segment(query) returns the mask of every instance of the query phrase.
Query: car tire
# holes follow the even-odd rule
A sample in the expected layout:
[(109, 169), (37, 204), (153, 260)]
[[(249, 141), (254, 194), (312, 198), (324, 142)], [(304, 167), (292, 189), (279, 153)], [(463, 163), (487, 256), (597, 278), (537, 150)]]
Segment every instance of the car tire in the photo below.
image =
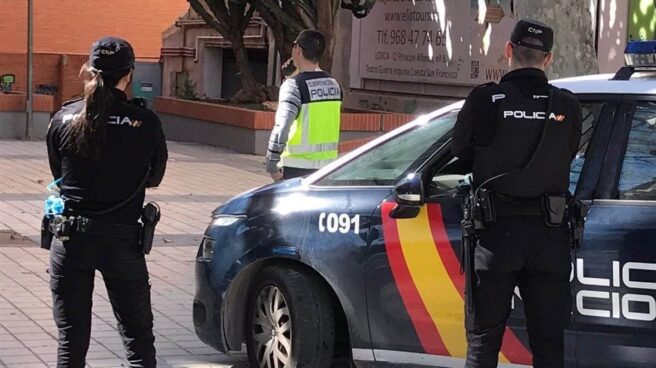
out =
[(325, 287), (316, 277), (289, 267), (279, 266), (270, 266), (261, 271), (248, 299), (246, 334), (247, 351), (251, 367), (274, 368), (300, 368), (304, 367), (329, 368), (332, 362), (335, 336), (334, 315), (330, 297)]

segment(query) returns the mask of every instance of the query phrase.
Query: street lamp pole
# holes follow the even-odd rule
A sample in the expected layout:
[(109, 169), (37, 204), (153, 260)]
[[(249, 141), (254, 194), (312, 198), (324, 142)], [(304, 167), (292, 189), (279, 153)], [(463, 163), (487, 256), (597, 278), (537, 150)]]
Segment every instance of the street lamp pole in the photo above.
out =
[(27, 88), (26, 111), (26, 128), (25, 135), (26, 139), (32, 138), (33, 118), (33, 0), (28, 0), (28, 9), (27, 40)]

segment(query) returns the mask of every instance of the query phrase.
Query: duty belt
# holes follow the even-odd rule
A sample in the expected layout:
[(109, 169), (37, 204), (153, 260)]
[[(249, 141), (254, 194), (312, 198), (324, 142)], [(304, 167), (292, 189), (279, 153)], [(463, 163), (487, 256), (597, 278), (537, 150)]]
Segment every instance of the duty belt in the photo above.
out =
[(113, 223), (92, 219), (85, 217), (79, 216), (77, 217), (68, 217), (65, 222), (70, 228), (70, 233), (81, 233), (106, 236), (121, 239), (139, 241), (141, 226), (137, 225), (129, 225)]
[(544, 216), (544, 211), (540, 198), (526, 198), (512, 197), (497, 193), (492, 193), (492, 199), (496, 216)]

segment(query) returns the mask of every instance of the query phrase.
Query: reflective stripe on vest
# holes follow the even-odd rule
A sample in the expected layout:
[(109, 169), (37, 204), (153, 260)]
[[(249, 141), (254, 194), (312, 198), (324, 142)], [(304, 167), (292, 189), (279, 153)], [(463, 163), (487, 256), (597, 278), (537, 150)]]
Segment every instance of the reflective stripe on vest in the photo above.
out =
[(317, 101), (302, 104), (297, 118), (293, 123), (289, 133), (286, 147), (281, 157), (281, 166), (314, 169), (322, 167), (334, 160), (338, 155), (338, 147), (340, 128), (341, 101), (337, 100)]

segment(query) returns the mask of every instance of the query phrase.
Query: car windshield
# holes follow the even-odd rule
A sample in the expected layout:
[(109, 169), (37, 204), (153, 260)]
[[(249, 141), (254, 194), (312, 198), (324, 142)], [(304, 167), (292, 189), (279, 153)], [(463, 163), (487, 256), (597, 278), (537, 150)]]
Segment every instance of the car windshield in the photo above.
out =
[(379, 145), (343, 165), (326, 176), (315, 184), (321, 186), (383, 186), (392, 185), (417, 162), (426, 160), (433, 152), (443, 146), (449, 139), (457, 117), (457, 111), (454, 110), (434, 118)]

